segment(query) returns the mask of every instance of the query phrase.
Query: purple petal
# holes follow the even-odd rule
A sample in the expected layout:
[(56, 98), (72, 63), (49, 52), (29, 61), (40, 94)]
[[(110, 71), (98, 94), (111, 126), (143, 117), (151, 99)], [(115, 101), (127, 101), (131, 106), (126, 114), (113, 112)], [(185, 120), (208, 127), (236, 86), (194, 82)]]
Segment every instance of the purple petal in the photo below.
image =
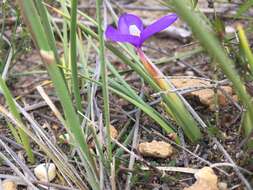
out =
[(108, 26), (105, 32), (105, 34), (106, 38), (115, 42), (126, 42), (130, 43), (135, 46), (138, 47), (140, 46), (140, 39), (139, 37), (126, 34), (121, 34), (121, 32), (120, 32), (113, 27), (112, 26)]
[(178, 17), (177, 16), (176, 14), (170, 14), (172, 15), (167, 15), (161, 18), (150, 25), (143, 30), (141, 34), (141, 43), (142, 43), (150, 37), (156, 33), (157, 33), (165, 29), (176, 21)]
[(129, 29), (130, 26), (133, 25), (135, 25), (141, 32), (143, 29), (143, 24), (140, 18), (139, 17), (132, 14), (124, 13), (126, 14), (121, 15), (118, 22), (118, 28), (120, 32), (120, 33), (125, 34), (130, 34)]

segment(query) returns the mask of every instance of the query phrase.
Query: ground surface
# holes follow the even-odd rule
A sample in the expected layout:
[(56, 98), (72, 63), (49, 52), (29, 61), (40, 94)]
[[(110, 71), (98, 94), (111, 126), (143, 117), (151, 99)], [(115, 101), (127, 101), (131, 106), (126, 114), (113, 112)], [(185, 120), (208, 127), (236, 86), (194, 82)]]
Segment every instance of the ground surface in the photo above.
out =
[[(203, 166), (221, 163), (231, 163), (230, 157), (236, 165), (253, 172), (253, 166), (252, 153), (244, 149), (242, 145), (244, 138), (240, 129), (242, 112), (235, 105), (241, 103), (230, 97), (233, 101), (229, 101), (223, 106), (218, 107), (218, 110), (210, 110), (208, 105), (204, 105), (199, 99), (199, 97), (186, 95), (188, 101), (210, 128), (209, 130), (205, 130), (205, 136), (203, 140), (197, 144), (191, 144), (186, 138), (181, 148), (173, 144), (174, 151), (173, 155), (166, 159), (161, 159), (145, 157), (145, 160), (155, 166), (173, 166), (189, 168), (202, 168)], [(29, 36), (20, 37), (21, 33), (16, 33), (17, 42), (25, 44), (28, 48), (23, 48), (15, 58), (12, 64), (9, 75), (8, 84), (13, 94), (25, 108), (47, 132), (51, 135), (52, 141), (57, 142), (57, 138), (66, 131), (45, 103), (36, 90), (37, 85), (45, 84), (44, 88), (48, 94), (59, 108), (58, 100), (51, 85), (45, 83), (50, 80), (47, 74), (44, 66), (34, 46), (31, 42)], [(139, 123), (138, 142), (142, 142), (156, 140), (171, 141), (169, 137), (152, 120), (142, 113), (138, 116), (135, 115), (136, 112), (132, 112), (135, 108), (128, 102), (110, 93), (110, 104), (112, 125), (116, 128), (119, 133), (124, 130), (130, 133), (135, 124), (131, 121), (126, 113), (128, 113), (133, 117), (138, 117)], [(221, 72), (215, 69), (210, 58), (203, 52), (193, 54), (186, 59), (179, 58), (162, 64), (160, 68), (164, 72), (166, 76), (191, 76), (202, 77), (221, 81), (225, 78)], [(143, 163), (137, 162), (133, 170), (132, 184), (134, 184), (132, 189), (182, 189), (194, 183), (195, 179), (193, 175), (179, 172), (167, 172), (163, 175), (152, 171), (143, 171), (137, 167)], [(144, 49), (146, 53), (154, 62), (158, 62), (163, 59), (194, 50), (198, 48), (198, 43), (192, 35), (183, 40), (172, 34), (168, 32), (163, 32), (162, 35), (157, 35), (144, 44)], [(160, 5), (154, 1), (142, 1), (132, 2), (118, 1), (124, 12), (130, 12), (138, 15), (144, 19), (148, 23), (164, 15), (166, 11), (156, 10), (144, 10)], [(228, 165), (224, 164), (214, 170), (218, 177), (220, 182), (224, 182), (228, 185), (229, 189), (243, 189), (244, 184), (238, 176), (238, 172)], [(126, 81), (139, 91), (144, 93), (145, 100), (151, 102), (159, 98), (154, 93), (147, 85), (143, 85), (134, 72), (130, 72), (124, 76)], [(2, 118), (0, 129), (0, 138), (3, 138), (15, 152), (19, 153), (24, 156), (23, 150), (12, 141), (6, 141), (6, 139), (13, 139), (10, 132), (6, 127), (6, 124)], [(117, 180), (119, 187), (124, 187), (126, 178), (127, 169), (127, 163), (129, 159), (129, 154), (125, 153), (119, 158), (122, 162), (119, 167), (119, 175)], [(113, 64), (120, 70), (128, 69), (125, 65), (107, 51), (107, 56), (111, 59)], [(220, 15), (225, 24), (232, 27), (239, 22), (244, 23), (244, 20), (233, 20), (225, 17), (231, 13)], [(94, 4), (86, 2), (81, 5), (82, 11), (86, 10), (93, 16)], [(11, 174), (14, 172), (3, 163), (0, 167), (0, 174)], [(209, 12), (208, 4), (200, 1), (200, 7), (208, 12), (207, 14), (211, 19), (214, 14)], [(102, 99), (100, 90), (96, 95), (96, 102), (98, 105), (98, 109), (101, 109)], [(12, 22), (5, 29), (5, 35), (11, 38)], [(252, 175), (242, 172), (249, 183), (253, 184)], [(95, 53), (89, 57), (89, 65), (95, 65)], [(179, 20), (174, 26), (186, 29), (185, 24)], [(69, 148), (64, 145), (60, 145), (63, 151), (68, 155)], [(163, 112), (159, 102), (153, 105), (158, 110)], [(38, 163), (46, 158), (38, 155)], [(216, 5), (218, 8), (227, 6), (221, 3)], [(83, 106), (87, 105), (85, 96), (83, 96), (84, 101)], [(38, 147), (34, 144), (34, 150), (39, 152)], [(167, 113), (162, 113), (164, 117), (168, 118)], [(124, 137), (118, 137), (119, 141), (124, 139)], [(137, 154), (141, 156), (138, 150), (134, 150)], [(131, 150), (131, 142), (127, 147)], [(53, 183), (61, 183), (58, 179)], [(0, 102), (4, 104), (2, 96)], [(129, 126), (125, 124), (129, 122)], [(32, 164), (29, 168), (33, 168)]]

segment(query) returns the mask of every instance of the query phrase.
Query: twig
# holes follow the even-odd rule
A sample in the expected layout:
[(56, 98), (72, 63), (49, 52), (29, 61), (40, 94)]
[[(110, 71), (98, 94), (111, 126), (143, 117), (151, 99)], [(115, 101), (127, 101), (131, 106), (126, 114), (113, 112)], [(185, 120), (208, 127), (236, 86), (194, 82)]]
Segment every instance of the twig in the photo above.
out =
[(10, 42), (6, 36), (5, 35), (1, 35), (1, 36), (5, 42), (9, 45), (10, 49), (8, 55), (4, 68), (3, 72), (2, 73), (2, 77), (5, 81), (7, 78), (8, 71), (11, 63), (11, 62), (13, 55), (13, 51), (12, 46)]
[[(30, 182), (34, 184), (38, 184), (49, 187), (54, 187), (61, 190), (78, 190), (77, 188), (69, 187), (53, 183), (49, 183), (36, 180), (30, 180)], [(18, 184), (23, 185), (27, 185), (27, 184), (21, 177), (10, 175), (4, 174), (0, 174), (0, 179), (9, 179), (14, 180)]]
[(253, 175), (253, 172), (250, 171), (244, 168), (234, 165), (230, 163), (217, 163), (210, 165), (211, 168), (216, 167), (221, 167), (225, 166), (234, 167), (232, 168), (239, 167), (237, 168), (244, 172), (250, 175)]
[[(141, 112), (139, 109), (136, 114), (136, 121), (134, 126), (134, 130), (132, 146), (132, 151), (136, 149), (139, 139), (139, 134), (138, 136), (139, 128), (139, 124)], [(130, 188), (132, 173), (129, 173), (126, 181), (125, 190), (130, 190)], [(133, 154), (131, 154), (130, 157), (128, 169), (131, 170), (132, 170), (134, 165), (135, 159), (135, 158)], [(143, 96), (143, 91), (142, 89), (141, 96)]]
[(31, 111), (41, 108), (46, 107), (48, 104), (44, 101), (39, 101), (41, 102), (37, 102), (36, 104), (25, 106), (24, 110), (25, 109), (27, 111)]
[(183, 151), (184, 166), (188, 167), (189, 163), (189, 159), (188, 158), (185, 150), (184, 149), (187, 149), (185, 148), (186, 146), (184, 136), (183, 131), (180, 127), (179, 129), (179, 133), (180, 141), (182, 145), (184, 148)]
[[(10, 167), (12, 168), (14, 172), (24, 180), (29, 186), (33, 187), (34, 190), (40, 190), (34, 186), (27, 177), (23, 175), (23, 173), (9, 160), (1, 151), (0, 153), (0, 158), (2, 158), (9, 166)], [(9, 147), (7, 146), (5, 146), (5, 145), (0, 139), (2, 146), (3, 144), (5, 147), (5, 148), (7, 151), (6, 147)]]
[[(195, 169), (186, 167), (155, 167), (158, 169), (162, 171), (172, 172), (176, 172), (187, 173), (194, 174), (199, 171), (199, 169)], [(142, 170), (149, 170), (149, 168), (147, 167), (141, 167)]]
[(111, 184), (112, 190), (116, 190), (116, 186), (115, 175), (115, 157), (113, 157), (111, 165), (111, 174), (110, 178), (111, 180)]
[(137, 160), (143, 163), (149, 167), (150, 168), (159, 173), (161, 173), (160, 170), (153, 166), (148, 162), (139, 156), (137, 155), (133, 152), (129, 150), (125, 147), (119, 142), (117, 140), (113, 139), (112, 141), (116, 144), (126, 152), (129, 153), (129, 154), (134, 156), (136, 160)]
[(225, 157), (234, 167), (233, 167), (237, 175), (245, 185), (248, 190), (252, 190), (252, 188), (250, 184), (240, 171), (238, 167), (228, 153), (224, 148), (214, 136), (212, 139), (214, 142), (223, 153)]
[(71, 182), (69, 181), (75, 181), (75, 185), (84, 189), (88, 189), (86, 184), (84, 182), (84, 178), (83, 180), (76, 171), (74, 167), (68, 163), (68, 161), (67, 156), (60, 151), (50, 140), (45, 133), (37, 123), (20, 105), (16, 103), (17, 107), (24, 116), (30, 123), (32, 128), (36, 131), (36, 135), (29, 130), (24, 125), (14, 118), (12, 114), (5, 108), (0, 104), (0, 114), (2, 115), (8, 120), (14, 124), (18, 127), (22, 128), (29, 136), (29, 137), (37, 143), (40, 147), (53, 161), (57, 166), (60, 172), (64, 178), (69, 184), (71, 187)]
[[(204, 163), (210, 166), (210, 165), (214, 164), (200, 157), (196, 154), (187, 149), (171, 140), (167, 138), (155, 130), (153, 129), (152, 128), (150, 132), (146, 127), (142, 127), (143, 129), (149, 133), (152, 133), (158, 136), (164, 140), (166, 142), (168, 142), (173, 145), (183, 150), (185, 150), (185, 151), (193, 156)], [(224, 174), (228, 176), (229, 176), (229, 174), (223, 170), (217, 167), (214, 167), (218, 170)]]
[(35, 177), (28, 167), (24, 162), (24, 161), (20, 159), (16, 153), (5, 143), (0, 139), (0, 144), (5, 150), (19, 166), (23, 171), (23, 173), (27, 174), (29, 178), (33, 179), (37, 179)]
[[(7, 137), (4, 135), (0, 135), (0, 139), (4, 141), (5, 141), (13, 146), (14, 146), (14, 148), (18, 149), (22, 149), (23, 150), (24, 149), (23, 146), (17, 143), (11, 139)], [(32, 150), (33, 153), (41, 157), (45, 156), (44, 155), (36, 151)]]
[(36, 87), (37, 90), (45, 101), (46, 103), (51, 109), (55, 115), (64, 126), (66, 126), (65, 120), (64, 119), (60, 112), (55, 105), (48, 95), (47, 95), (42, 86), (40, 86), (40, 85)]

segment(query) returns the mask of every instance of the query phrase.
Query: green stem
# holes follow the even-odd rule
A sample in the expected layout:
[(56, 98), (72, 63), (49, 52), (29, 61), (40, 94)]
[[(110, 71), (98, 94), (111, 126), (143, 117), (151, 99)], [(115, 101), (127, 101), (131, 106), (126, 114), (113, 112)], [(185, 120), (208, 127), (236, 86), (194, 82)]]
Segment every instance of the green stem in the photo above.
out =
[(57, 94), (60, 100), (64, 113), (66, 120), (67, 131), (73, 135), (75, 141), (75, 145), (79, 148), (87, 175), (87, 180), (93, 189), (99, 189), (97, 173), (96, 167), (88, 145), (83, 131), (80, 125), (80, 121), (75, 109), (72, 103), (71, 97), (69, 94), (68, 89), (61, 73), (58, 67), (58, 64), (51, 47), (48, 41), (49, 40), (43, 27), (41, 22), (46, 22), (46, 20), (42, 20), (38, 13), (33, 0), (19, 0), (17, 2), (21, 11), (30, 30), (32, 35), (33, 35), (33, 39), (37, 46), (39, 50), (41, 57), (47, 68), (49, 75), (52, 80)]
[(169, 106), (165, 107), (168, 112), (180, 125), (184, 131), (186, 135), (190, 140), (195, 141), (199, 140), (201, 137), (201, 133), (198, 127), (196, 122), (186, 108), (184, 104), (177, 93), (173, 93), (167, 92), (166, 91), (172, 90), (175, 88), (172, 84), (166, 77), (159, 69), (159, 68), (149, 60), (141, 49), (137, 48), (136, 50), (143, 65), (146, 70), (160, 88), (162, 90), (166, 92), (165, 95), (167, 97), (168, 103)]
[[(15, 102), (13, 99), (11, 94), (7, 86), (6, 85), (5, 81), (0, 77), (0, 86), (2, 90), (8, 106), (10, 111), (15, 118), (21, 123), (22, 123), (22, 120), (20, 115), (19, 112), (16, 107)], [(29, 162), (34, 163), (35, 163), (35, 159), (34, 155), (30, 146), (30, 141), (28, 136), (21, 128), (17, 128), (18, 132), (19, 135), (22, 143), (26, 152), (27, 153)], [(18, 143), (20, 140), (18, 139), (17, 139)]]
[(71, 63), (72, 81), (73, 88), (76, 105), (78, 111), (82, 112), (81, 98), (80, 94), (78, 78), (77, 65), (77, 53), (76, 48), (77, 50), (76, 41), (76, 35), (77, 17), (77, 0), (72, 0), (71, 3), (71, 20), (70, 35), (70, 39)]
[[(217, 39), (209, 30), (206, 26), (201, 18), (186, 5), (184, 0), (172, 0), (173, 5), (178, 14), (180, 15), (182, 19), (184, 19), (191, 28), (193, 32), (198, 39), (206, 49), (209, 53), (215, 60), (216, 61), (218, 66), (220, 67), (227, 77), (232, 82), (236, 92), (243, 103), (244, 105), (248, 109), (251, 120), (252, 120), (253, 116), (253, 108), (252, 103), (250, 99), (250, 97), (246, 91), (243, 83), (240, 78), (240, 77), (233, 67), (234, 64), (231, 59), (229, 59), (225, 52), (223, 48)], [(252, 132), (253, 128), (252, 125), (250, 130)]]
[[(117, 48), (113, 46), (109, 43), (106, 43), (105, 46), (117, 56), (125, 63), (128, 65), (140, 75), (153, 89), (157, 91), (161, 91), (161, 89), (145, 70), (138, 59), (138, 57), (132, 53), (131, 52), (127, 52), (134, 60), (135, 61), (130, 60), (128, 56), (127, 58), (125, 51), (124, 53)], [(187, 117), (185, 114), (181, 114), (181, 110), (177, 110), (177, 106), (175, 106), (175, 103), (167, 96), (163, 94), (162, 95), (163, 100), (166, 104), (165, 105), (167, 110), (175, 110), (172, 112), (176, 112), (177, 122), (178, 122), (180, 126), (187, 128), (191, 131), (192, 128), (196, 129), (195, 131), (198, 131), (197, 126), (198, 124), (187, 110), (183, 111), (187, 113)], [(78, 23), (80, 28), (86, 33), (88, 34), (92, 37), (97, 40), (98, 40), (103, 37), (101, 35), (99, 36), (93, 31), (89, 28), (79, 23)], [(200, 132), (196, 132), (196, 134), (192, 137), (189, 138), (193, 141), (194, 141), (198, 140), (201, 136)], [(70, 20), (69, 16), (59, 11), (52, 7), (50, 7), (51, 9), (60, 14), (64, 17)], [(100, 32), (101, 28), (101, 23), (97, 25)], [(97, 9), (97, 11), (99, 10), (101, 9)]]
[(109, 102), (108, 84), (107, 69), (105, 59), (105, 47), (103, 35), (102, 25), (101, 6), (102, 1), (100, 0), (96, 0), (96, 12), (98, 25), (98, 29), (99, 47), (99, 57), (101, 68), (101, 74), (102, 84), (103, 103), (104, 119), (104, 123), (106, 128), (107, 134), (107, 143), (109, 159), (111, 160), (112, 158), (112, 148), (111, 144), (110, 127), (110, 121)]

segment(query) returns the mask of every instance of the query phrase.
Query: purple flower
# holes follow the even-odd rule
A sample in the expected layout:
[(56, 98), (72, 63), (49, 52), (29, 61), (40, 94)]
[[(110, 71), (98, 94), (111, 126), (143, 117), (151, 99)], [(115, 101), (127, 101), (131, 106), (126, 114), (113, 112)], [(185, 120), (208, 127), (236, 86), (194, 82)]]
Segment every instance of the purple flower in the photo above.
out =
[(156, 33), (161, 31), (168, 27), (169, 26), (177, 20), (177, 15), (175, 14), (166, 15), (145, 28), (144, 27), (142, 22), (140, 18), (139, 17), (132, 14), (124, 13), (126, 14), (121, 15), (118, 22), (118, 30), (111, 26), (108, 26), (105, 32), (106, 38), (113, 41), (122, 42), (127, 42), (133, 45), (138, 48), (143, 44), (143, 42), (149, 38)]

